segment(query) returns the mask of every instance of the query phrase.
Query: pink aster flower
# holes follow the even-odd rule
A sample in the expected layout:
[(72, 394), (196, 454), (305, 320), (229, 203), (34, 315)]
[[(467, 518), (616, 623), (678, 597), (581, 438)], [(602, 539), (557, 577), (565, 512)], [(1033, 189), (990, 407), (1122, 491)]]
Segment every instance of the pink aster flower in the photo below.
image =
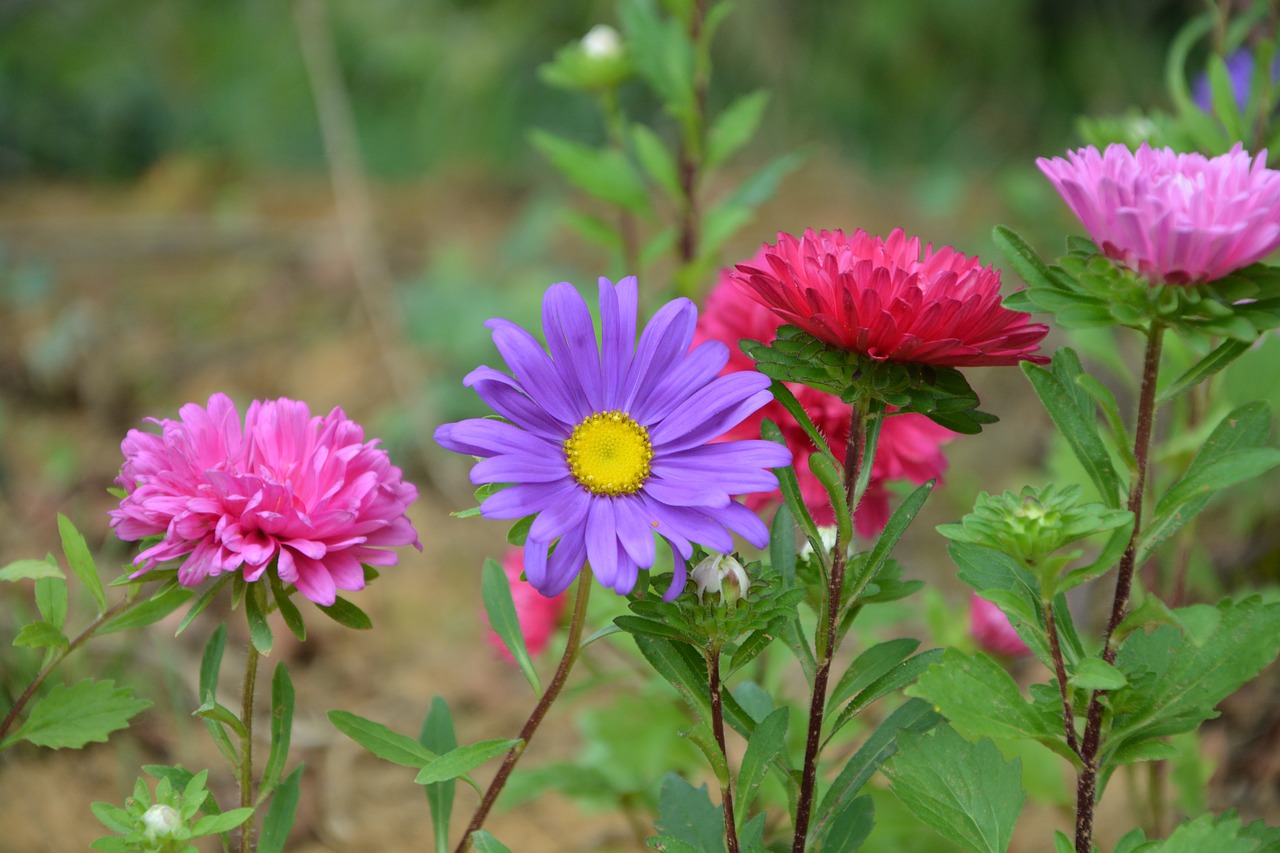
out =
[(362, 428), (337, 408), (324, 417), (312, 416), (306, 404), (286, 399), (252, 402), (242, 427), (236, 405), (224, 394), (214, 394), (205, 408), (193, 403), (181, 407), (179, 421), (150, 419), (161, 427), (160, 435), (130, 430), (122, 444), (125, 461), (116, 482), (128, 493), (110, 519), (119, 538), (128, 541), (161, 537), (137, 556), (135, 578), (163, 561), (182, 559), (177, 578), (184, 586), (196, 586), (209, 577), (237, 570), (247, 582), (257, 581), (270, 568), (317, 605), (333, 605), (337, 590), (358, 590), (364, 587), (363, 565), (391, 566), (399, 559), (389, 547), (412, 544), (422, 549), (405, 511), (418, 494), (374, 441), (365, 442)]
[(976, 641), (981, 649), (989, 653), (1006, 657), (1020, 657), (1030, 654), (1030, 651), (1014, 629), (1005, 613), (994, 604), (980, 597), (975, 593), (970, 593), (970, 634)]
[(1144, 143), (1136, 153), (1114, 143), (1101, 154), (1091, 146), (1067, 154), (1067, 158), (1037, 159), (1037, 163), (1105, 255), (1155, 283), (1188, 284), (1213, 281), (1256, 262), (1280, 246), (1280, 173), (1266, 168), (1266, 151), (1251, 157), (1238, 143), (1229, 153), (1210, 159), (1199, 153), (1179, 154), (1168, 148), (1154, 150)]
[(874, 360), (954, 367), (1015, 364), (1023, 360), (1044, 363), (1049, 359), (1033, 354), (1049, 327), (1029, 321), (1031, 316), (1002, 307), (999, 272), (946, 246), (938, 251), (896, 228), (886, 240), (857, 229), (848, 237), (841, 231), (808, 231), (800, 239), (781, 233), (776, 245), (766, 245), (756, 261), (739, 265), (730, 275), (740, 288), (781, 318), (827, 344), (862, 354)]
[[(566, 594), (562, 593), (551, 597), (543, 596), (528, 581), (521, 578), (524, 568), (524, 557), (522, 548), (509, 548), (504, 555), (501, 564), (510, 584), (512, 598), (527, 650), (531, 656), (536, 656), (543, 650), (554, 633), (566, 602)], [(508, 663), (514, 663), (513, 657), (497, 634), (489, 626), (486, 637), (488, 641)], [(488, 623), (487, 614), (482, 614), (487, 627)]]
[[(891, 513), (889, 482), (905, 479), (918, 485), (932, 479), (941, 479), (948, 462), (940, 446), (952, 440), (957, 434), (918, 414), (908, 413), (887, 418), (882, 427), (868, 487), (854, 515), (859, 534), (869, 537), (877, 535), (885, 526)], [(708, 295), (705, 308), (699, 315), (694, 341), (717, 340), (729, 345), (730, 357), (724, 373), (754, 369), (754, 363), (736, 344), (743, 338), (772, 343), (782, 322), (776, 314), (738, 290), (732, 282), (732, 270), (722, 270), (719, 282)], [(772, 401), (726, 434), (726, 439), (757, 438), (764, 417), (776, 423), (794, 457), (794, 466), (803, 501), (818, 524), (830, 525), (835, 523), (827, 492), (808, 468), (808, 459), (817, 449), (795, 420), (779, 402)], [(844, 457), (850, 425), (850, 409), (839, 397), (801, 384), (786, 383), (827, 441), (837, 458)], [(749, 495), (744, 499), (748, 507), (758, 510), (781, 501), (781, 492), (777, 490)], [(744, 266), (758, 266), (764, 263), (767, 247), (748, 262)]]

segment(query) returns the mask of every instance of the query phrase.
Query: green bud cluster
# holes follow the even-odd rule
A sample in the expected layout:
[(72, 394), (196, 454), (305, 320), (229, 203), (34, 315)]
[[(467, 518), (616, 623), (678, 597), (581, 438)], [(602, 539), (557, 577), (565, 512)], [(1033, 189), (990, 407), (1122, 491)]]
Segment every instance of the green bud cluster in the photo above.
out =
[[(207, 769), (193, 775), (180, 768), (149, 768), (159, 778), (153, 797), (144, 778), (137, 778), (132, 796), (126, 800), (124, 808), (100, 802), (92, 804), (92, 810), (100, 822), (117, 834), (96, 839), (91, 849), (116, 853), (197, 853), (198, 849), (192, 842), (200, 837), (223, 833), (242, 824), (252, 815), (253, 809), (245, 808), (218, 813), (204, 808), (212, 799), (206, 787)], [(182, 792), (175, 791), (175, 784), (182, 784), (186, 779)], [(211, 812), (197, 819), (202, 810)]]

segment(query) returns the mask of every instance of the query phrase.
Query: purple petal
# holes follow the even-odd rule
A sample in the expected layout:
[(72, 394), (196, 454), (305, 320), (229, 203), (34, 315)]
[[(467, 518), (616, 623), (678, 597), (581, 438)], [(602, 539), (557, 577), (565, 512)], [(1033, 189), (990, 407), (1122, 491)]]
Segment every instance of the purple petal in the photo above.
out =
[(636, 341), (637, 290), (636, 280), (634, 276), (622, 279), (615, 287), (605, 278), (599, 279), (599, 299), (601, 318), (601, 367), (604, 386), (604, 406), (607, 410), (620, 408), (619, 391), (623, 388), (628, 367), (631, 361)]
[(480, 365), (463, 379), (464, 386), (473, 387), (479, 397), (495, 411), (521, 428), (541, 437), (555, 441), (564, 440), (573, 425), (560, 423), (529, 397), (515, 380), (503, 373), (487, 366)]
[(729, 360), (729, 348), (719, 341), (706, 341), (691, 351), (670, 370), (656, 375), (651, 383), (646, 383), (646, 390), (638, 394), (630, 411), (637, 421), (645, 425), (657, 423), (695, 394), (699, 392), (718, 375)]
[(591, 501), (585, 529), (585, 540), (588, 560), (594, 575), (603, 585), (612, 587), (616, 579), (618, 539), (612, 504), (607, 498)]
[(543, 456), (528, 454), (494, 456), (479, 462), (471, 468), (470, 477), (472, 484), (499, 483), (538, 483), (553, 482), (570, 476), (569, 468), (562, 453), (557, 453), (553, 456)]
[(656, 558), (654, 536), (657, 519), (646, 511), (644, 502), (632, 497), (620, 497), (614, 500), (614, 508), (617, 538), (629, 555), (640, 567), (651, 568)]
[(581, 524), (586, 517), (592, 500), (589, 493), (579, 487), (561, 499), (548, 505), (538, 514), (529, 531), (529, 538), (548, 543), (565, 534), (571, 529)]
[(696, 321), (696, 308), (690, 300), (681, 298), (670, 302), (660, 308), (646, 326), (641, 336), (624, 385), (622, 407), (623, 411), (631, 411), (637, 397), (647, 396), (649, 386), (689, 350)]
[(730, 502), (730, 495), (720, 485), (717, 479), (697, 478), (691, 479), (669, 480), (659, 476), (651, 476), (644, 484), (643, 491), (657, 501), (670, 506), (722, 506)]
[(486, 518), (510, 520), (536, 514), (552, 504), (571, 497), (573, 491), (582, 489), (574, 480), (568, 478), (562, 482), (517, 484), (501, 490), (489, 496), (481, 505), (481, 515)]
[(673, 545), (672, 552), (674, 572), (672, 580), (667, 590), (662, 597), (664, 601), (671, 602), (682, 592), (686, 584), (687, 576), (687, 563), (685, 558), (678, 554)]
[(595, 330), (590, 312), (578, 291), (567, 281), (548, 288), (543, 300), (543, 325), (553, 362), (567, 382), (577, 385), (582, 390), (591, 409), (597, 411), (603, 408), (603, 384), (600, 371), (600, 357), (597, 347)]
[(587, 559), (586, 547), (584, 537), (584, 528), (580, 527), (571, 531), (561, 538), (548, 562), (546, 578), (542, 587), (536, 587), (544, 596), (552, 597), (565, 591), (582, 569)]
[(493, 319), (486, 323), (492, 330), (493, 341), (527, 395), (553, 417), (567, 424), (577, 423), (590, 412), (585, 399), (577, 388), (568, 388), (556, 367), (535, 339), (525, 330), (507, 320)]
[(482, 457), (488, 457), (503, 454), (526, 454), (549, 455), (559, 451), (555, 443), (534, 436), (519, 427), (490, 418), (476, 418), (440, 425), (435, 432), (435, 439), (442, 447), (455, 452)]

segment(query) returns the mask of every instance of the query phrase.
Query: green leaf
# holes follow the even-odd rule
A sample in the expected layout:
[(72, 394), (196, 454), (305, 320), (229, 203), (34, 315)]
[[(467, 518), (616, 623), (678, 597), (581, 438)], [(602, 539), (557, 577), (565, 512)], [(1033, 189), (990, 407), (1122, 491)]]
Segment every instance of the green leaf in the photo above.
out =
[(649, 199), (643, 182), (626, 156), (616, 149), (599, 149), (569, 140), (536, 128), (530, 134), (530, 141), (566, 179), (571, 184), (602, 200), (612, 203), (636, 213), (646, 213), (649, 209)]
[(927, 698), (960, 730), (972, 736), (999, 739), (1029, 738), (1050, 745), (1061, 740), (1062, 717), (1048, 716), (1024, 699), (1014, 679), (997, 663), (985, 654), (967, 655), (954, 649), (947, 649), (940, 661), (924, 673), (907, 693)]
[(1262, 853), (1275, 850), (1274, 843), (1264, 847), (1254, 838), (1247, 834), (1241, 835), (1241, 823), (1238, 815), (1230, 814), (1220, 816), (1207, 814), (1182, 824), (1165, 840), (1150, 849), (1149, 853), (1204, 853), (1209, 850), (1215, 853)]
[(696, 788), (675, 773), (669, 773), (664, 777), (659, 796), (659, 815), (656, 822), (656, 829), (660, 836), (669, 837), (689, 845), (688, 849), (702, 853), (724, 853), (724, 819), (721, 807), (713, 806), (710, 800), (706, 785)]
[(817, 853), (842, 853), (859, 849), (870, 833), (874, 825), (874, 802), (871, 796), (865, 795), (849, 800), (823, 827), (824, 831), (820, 836), (816, 836), (812, 849)]
[(107, 853), (133, 853), (137, 850), (137, 846), (128, 842), (122, 837), (106, 836), (94, 840), (90, 845), (90, 849)]
[(724, 163), (750, 141), (760, 123), (769, 99), (769, 93), (762, 89), (739, 97), (715, 118), (709, 130), (704, 166), (708, 170), (716, 168)]
[(1110, 759), (1110, 763), (1115, 766), (1143, 762), (1168, 760), (1174, 758), (1178, 755), (1178, 749), (1168, 742), (1163, 740), (1153, 740), (1132, 743), (1118, 749)]
[(796, 548), (795, 537), (795, 521), (785, 502), (778, 506), (770, 526), (769, 555), (771, 568), (779, 573), (783, 580), (784, 589), (792, 587), (795, 583)]
[[(1259, 401), (1243, 405), (1229, 412), (1217, 425), (1178, 482), (1171, 487), (1170, 492), (1175, 491), (1184, 480), (1200, 477), (1202, 472), (1216, 461), (1238, 452), (1264, 447), (1269, 438), (1271, 420), (1269, 411), (1265, 403)], [(1155, 515), (1144, 531), (1139, 547), (1137, 561), (1140, 566), (1162, 544), (1207, 506), (1211, 495), (1202, 494), (1177, 505), (1168, 506), (1168, 492), (1161, 502), (1166, 504), (1163, 514), (1158, 507)]]
[(69, 645), (69, 640), (60, 629), (51, 624), (42, 621), (38, 621), (22, 626), (12, 643), (15, 647), (38, 648), (62, 648)]
[(1201, 498), (1207, 499), (1218, 491), (1253, 478), (1280, 464), (1280, 449), (1270, 448), (1257, 448), (1234, 451), (1218, 457), (1183, 476), (1160, 498), (1156, 508), (1156, 516), (1165, 515), (1186, 504)]
[(888, 671), (873, 681), (853, 698), (834, 721), (830, 723), (828, 737), (837, 732), (873, 701), (913, 683), (933, 664), (943, 656), (943, 649), (933, 649), (910, 658), (895, 665)]
[(1089, 691), (1100, 690), (1113, 691), (1125, 686), (1128, 682), (1124, 674), (1114, 666), (1094, 655), (1083, 659), (1077, 663), (1069, 677), (1070, 683), (1077, 688)]
[(1251, 343), (1233, 339), (1228, 339), (1221, 344), (1190, 368), (1167, 388), (1156, 397), (1156, 405), (1160, 406), (1171, 401), (1223, 369), (1251, 348)]
[(340, 597), (335, 600), (334, 604), (329, 606), (317, 605), (320, 610), (327, 616), (343, 626), (358, 630), (367, 630), (373, 627), (369, 617), (356, 605)]
[(258, 853), (283, 853), (286, 841), (294, 823), (295, 815), (300, 796), (300, 781), (304, 768), (300, 763), (283, 781), (275, 790), (262, 825), (262, 829), (256, 849)]
[[(458, 746), (451, 714), (447, 703), (441, 696), (435, 696), (424, 721), (418, 740), (423, 747), (438, 755), (448, 753)], [(436, 853), (449, 853), (449, 829), (457, 781), (453, 779), (426, 785), (425, 790), (432, 818)]]
[(252, 583), (249, 588), (245, 597), (245, 612), (252, 646), (259, 654), (266, 655), (270, 653), (274, 640), (272, 630), (268, 624), (265, 612), (266, 606), (266, 585), (259, 583)]
[(705, 663), (684, 652), (688, 645), (646, 635), (634, 634), (633, 638), (639, 650), (655, 671), (675, 687), (698, 715), (700, 720), (711, 720), (711, 712)]
[(270, 749), (260, 785), (260, 797), (268, 794), (281, 778), (291, 745), (291, 735), (295, 704), (295, 693), (286, 665), (282, 662), (277, 664), (272, 676), (272, 696), (271, 741)]
[(98, 629), (97, 634), (103, 635), (119, 631), (143, 627), (158, 622), (195, 597), (195, 591), (184, 587), (174, 578), (162, 585), (149, 599), (110, 619)]
[(220, 724), (229, 729), (240, 738), (244, 738), (246, 733), (243, 722), (230, 709), (210, 698), (195, 710), (192, 715), (212, 723)]
[(210, 700), (216, 696), (217, 686), (221, 663), (226, 644), (227, 632), (225, 623), (219, 623), (206, 645), (202, 657), (199, 680), (199, 698), (202, 702)]
[(846, 593), (847, 601), (856, 604), (858, 599), (869, 583), (873, 581), (884, 566), (889, 555), (925, 503), (935, 484), (936, 480), (929, 480), (914, 489), (894, 511), (870, 552), (865, 561), (859, 561)]
[(926, 702), (912, 697), (883, 720), (845, 764), (823, 798), (814, 819), (812, 837), (823, 838), (833, 821), (847, 809), (869, 779), (898, 750), (897, 737), (904, 732), (926, 732), (944, 719)]
[[(802, 497), (794, 469), (791, 465), (772, 470), (779, 480), (779, 487), (787, 507), (815, 551), (825, 561), (825, 551), (820, 533)], [(761, 432), (763, 439), (786, 446), (786, 441), (777, 425), (767, 418), (763, 418), (761, 425)]]
[(420, 768), (440, 757), (409, 736), (397, 733), (386, 726), (345, 711), (333, 710), (328, 713), (329, 719), (338, 730), (381, 759), (403, 766)]
[(175, 636), (182, 634), (194, 620), (213, 600), (227, 584), (232, 582), (238, 575), (231, 573), (224, 573), (211, 585), (204, 590), (184, 616), (175, 632)]
[(491, 627), (512, 655), (536, 696), (540, 696), (542, 692), (541, 685), (526, 646), (524, 636), (515, 608), (508, 579), (501, 565), (491, 558), (486, 558), (483, 565), (481, 583), (482, 600)]
[(832, 690), (827, 703), (828, 714), (846, 700), (886, 673), (904, 660), (920, 646), (920, 640), (913, 638), (899, 638), (877, 644), (864, 651), (853, 661)]
[(414, 781), (418, 784), (431, 784), (461, 777), (490, 760), (503, 754), (522, 743), (519, 739), (494, 739), (456, 748), (435, 758), (422, 767)]
[(115, 687), (114, 681), (85, 679), (69, 686), (57, 685), (33, 705), (23, 725), (0, 744), (0, 748), (18, 740), (25, 740), (36, 745), (54, 748), (79, 748), (90, 742), (105, 742), (111, 732), (127, 727), (128, 719), (150, 706), (151, 702), (135, 697), (130, 687)]
[(98, 606), (99, 613), (105, 612), (107, 608), (105, 592), (91, 554), (83, 537), (68, 518), (59, 513), (58, 524), (64, 554), (72, 570), (89, 591)]
[(245, 823), (254, 814), (254, 809), (249, 807), (233, 809), (216, 815), (209, 815), (198, 819), (192, 827), (192, 836), (197, 837), (224, 833)]
[(727, 206), (739, 206), (754, 208), (772, 196), (781, 180), (798, 167), (805, 160), (805, 154), (801, 151), (795, 151), (778, 157), (738, 183), (736, 188), (727, 195), (723, 203)]
[(0, 581), (14, 582), (25, 579), (64, 578), (64, 574), (57, 564), (50, 558), (46, 560), (28, 559), (22, 559), (9, 563), (0, 569)]
[(97, 819), (109, 829), (120, 834), (130, 834), (134, 828), (132, 818), (127, 811), (115, 805), (103, 802), (95, 802), (90, 805), (90, 809)]
[(627, 0), (619, 5), (619, 20), (626, 37), (629, 57), (635, 70), (655, 92), (668, 112), (677, 118), (686, 129), (694, 120), (694, 50), (688, 34), (679, 20), (660, 16), (652, 0)]
[(683, 198), (683, 190), (680, 184), (675, 160), (662, 140), (648, 126), (641, 124), (634, 124), (631, 129), (631, 137), (637, 158), (646, 172), (670, 198), (677, 201)]
[(487, 831), (483, 830), (478, 830), (470, 836), (472, 845), (478, 853), (511, 853), (510, 849)]
[(293, 636), (300, 642), (304, 642), (306, 638), (306, 628), (300, 612), (291, 599), (290, 590), (286, 589), (275, 572), (268, 572), (272, 594), (279, 612), (283, 620)]
[(1083, 374), (1074, 351), (1063, 347), (1054, 355), (1053, 372), (1023, 361), (1022, 368), (1058, 430), (1065, 438), (1097, 489), (1105, 504), (1112, 508), (1121, 508), (1123, 492), (1120, 478), (1116, 472), (1110, 456), (1099, 434), (1092, 401), (1077, 384), (1077, 378)]
[(1033, 289), (1043, 288), (1051, 290), (1058, 289), (1051, 271), (1035, 251), (1016, 232), (1004, 226), (996, 226), (992, 232), (993, 241), (1009, 261), (1014, 270)]
[(892, 791), (918, 818), (949, 840), (978, 853), (1006, 853), (1025, 798), (1021, 783), (1021, 761), (1006, 763), (994, 743), (985, 739), (971, 744), (948, 726), (941, 726), (929, 734), (902, 733), (898, 738), (899, 751), (887, 769)]
[(1280, 604), (1266, 604), (1257, 595), (1238, 602), (1224, 601), (1217, 605), (1222, 617), (1211, 635), (1196, 639), (1174, 626), (1159, 627), (1150, 633), (1134, 632), (1117, 653), (1116, 665), (1127, 677), (1130, 685), (1110, 694), (1114, 720), (1103, 753), (1132, 743), (1195, 730), (1203, 721), (1217, 716), (1216, 706), (1270, 663), (1280, 649)]
[(781, 707), (774, 710), (759, 723), (749, 739), (738, 773), (737, 786), (734, 791), (735, 815), (739, 829), (745, 821), (747, 813), (770, 766), (783, 753), (789, 714), (788, 707)]

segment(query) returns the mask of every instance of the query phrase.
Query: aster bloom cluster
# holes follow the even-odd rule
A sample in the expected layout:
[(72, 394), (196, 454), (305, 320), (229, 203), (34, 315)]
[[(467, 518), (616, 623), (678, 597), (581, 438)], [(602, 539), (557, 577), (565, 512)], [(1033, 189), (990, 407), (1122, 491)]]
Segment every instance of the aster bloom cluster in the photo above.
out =
[(687, 298), (670, 301), (653, 316), (637, 340), (637, 285), (633, 277), (616, 284), (599, 280), (600, 342), (586, 302), (570, 283), (553, 284), (542, 300), (546, 350), (530, 334), (510, 321), (495, 319), (486, 323), (513, 376), (482, 365), (463, 380), (505, 421), (483, 418), (441, 425), (434, 434), (438, 443), (453, 451), (483, 458), (470, 471), (474, 484), (513, 484), (488, 496), (481, 504), (482, 516), (501, 520), (534, 516), (524, 548), (525, 576), (538, 592), (551, 597), (565, 590), (587, 561), (599, 582), (623, 595), (635, 586), (639, 570), (652, 567), (656, 558), (655, 533), (674, 549), (675, 574), (665, 597), (674, 598), (683, 589), (694, 542), (725, 553), (733, 550), (732, 532), (761, 548), (769, 534), (761, 519), (731, 496), (778, 488), (772, 469), (791, 463), (788, 450), (769, 441), (715, 441), (770, 400), (767, 378), (751, 371), (719, 376), (729, 357), (727, 346), (711, 341), (690, 349), (698, 310)]
[(1103, 254), (1155, 284), (1193, 284), (1212, 282), (1262, 259), (1280, 245), (1280, 174), (1266, 167), (1266, 151), (1251, 157), (1239, 143), (1228, 153), (1211, 159), (1197, 153), (1177, 153), (1170, 149), (1153, 149), (1144, 143), (1134, 152), (1120, 144), (1110, 144), (1102, 154), (1092, 146), (1068, 153), (1066, 158), (1038, 159), (1036, 164), (1051, 181)]
[(258, 581), (269, 569), (316, 604), (333, 605), (338, 590), (357, 591), (365, 586), (364, 566), (391, 566), (399, 559), (391, 547), (421, 544), (405, 512), (418, 494), (374, 441), (365, 442), (362, 428), (337, 408), (324, 416), (312, 416), (305, 403), (286, 399), (251, 402), (242, 425), (236, 405), (224, 394), (214, 394), (205, 408), (193, 402), (180, 408), (180, 420), (158, 420), (160, 435), (131, 429), (122, 444), (125, 460), (116, 483), (127, 493), (110, 522), (121, 540), (132, 541), (160, 537), (135, 558), (138, 577), (164, 561), (182, 559), (177, 579), (187, 587), (228, 572), (239, 572), (246, 582)]
[(780, 233), (776, 244), (766, 246), (755, 262), (738, 265), (730, 277), (747, 293), (788, 322), (828, 345), (864, 355), (873, 360), (949, 367), (1012, 365), (1022, 360), (1047, 361), (1031, 353), (1048, 330), (1046, 325), (1031, 322), (1029, 315), (1002, 307), (999, 272), (946, 246), (938, 251), (896, 228), (886, 240), (857, 228), (853, 233), (807, 229), (800, 238)]
[[(955, 438), (955, 433), (916, 413), (903, 413), (886, 419), (881, 430), (868, 486), (856, 510), (855, 521), (859, 534), (870, 537), (881, 532), (891, 513), (888, 483), (904, 479), (916, 485), (942, 477), (948, 465), (941, 446)], [(783, 319), (762, 304), (744, 295), (733, 282), (731, 271), (725, 270), (707, 297), (705, 308), (699, 315), (694, 341), (719, 340), (731, 348), (726, 371), (753, 370), (755, 363), (736, 346), (744, 338), (771, 344)], [(777, 424), (794, 457), (794, 467), (801, 495), (815, 522), (823, 526), (836, 523), (826, 490), (810, 470), (806, 461), (817, 449), (793, 416), (778, 402), (772, 401), (726, 434), (727, 439), (759, 436), (761, 422), (766, 418)], [(850, 409), (838, 396), (799, 383), (786, 383), (828, 444), (836, 458), (844, 458), (850, 430)], [(747, 495), (745, 503), (757, 511), (782, 499), (780, 491)], [(764, 249), (742, 266), (761, 267), (766, 254)]]

